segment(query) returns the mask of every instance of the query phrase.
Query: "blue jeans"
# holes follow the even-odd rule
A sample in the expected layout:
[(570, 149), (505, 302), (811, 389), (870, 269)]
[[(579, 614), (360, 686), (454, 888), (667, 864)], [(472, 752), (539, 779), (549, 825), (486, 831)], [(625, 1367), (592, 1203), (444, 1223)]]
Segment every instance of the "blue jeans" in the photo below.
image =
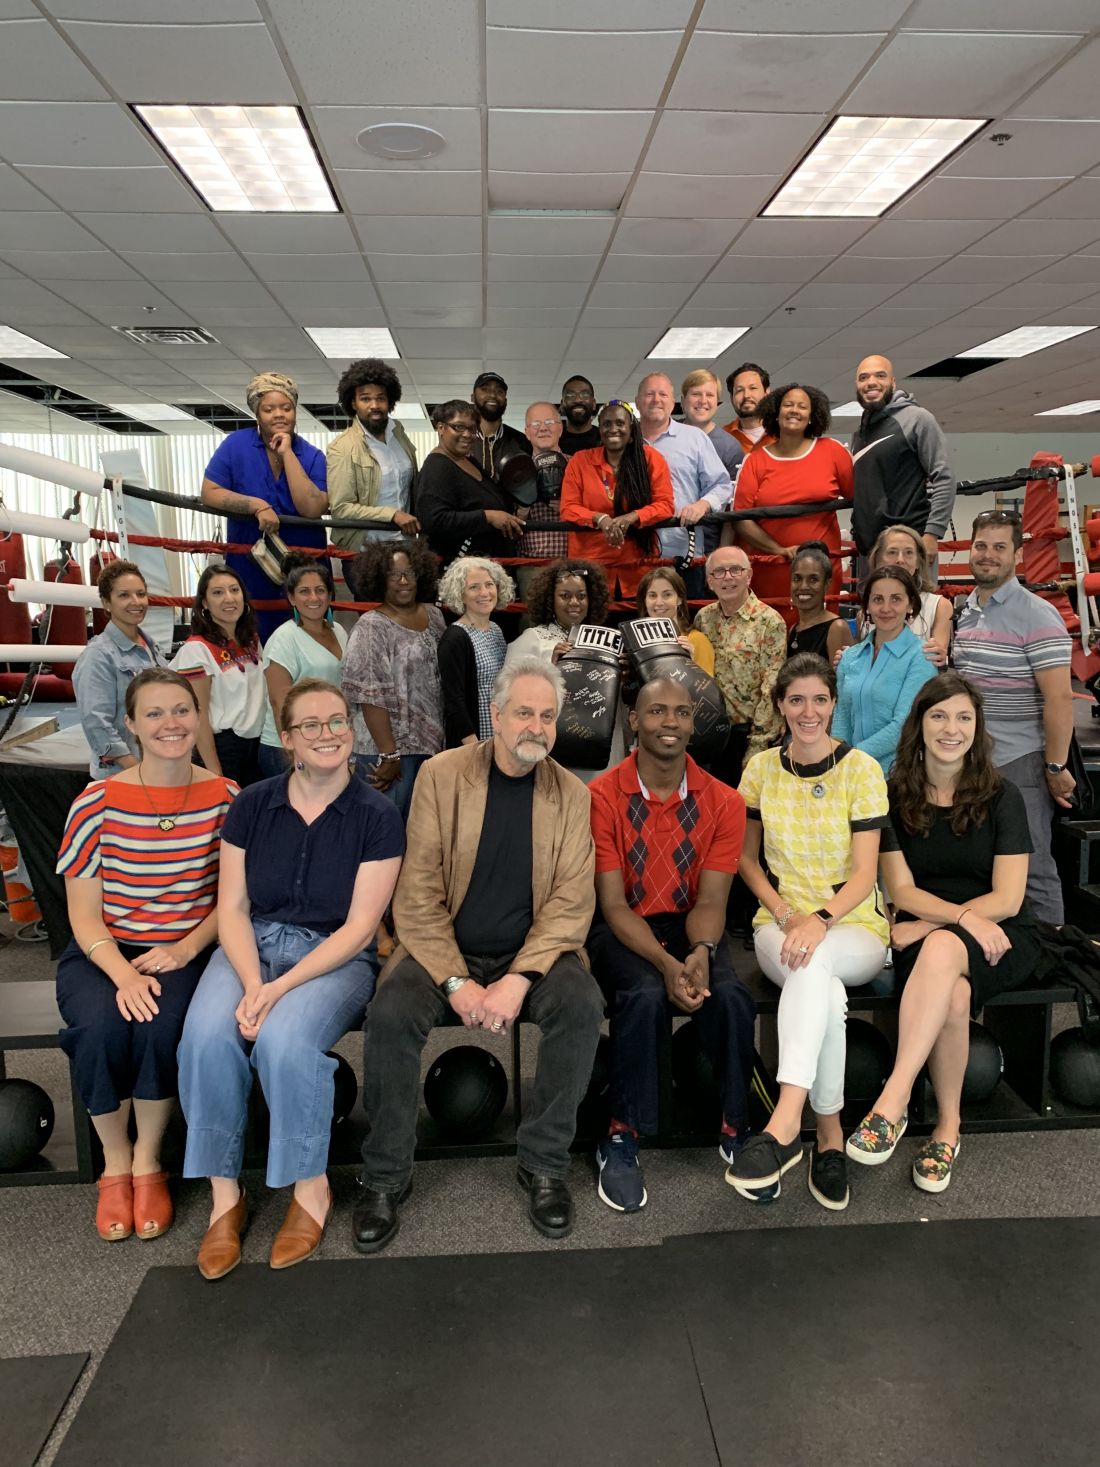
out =
[[(421, 767), (432, 755), (402, 755), (400, 762), (400, 773), (387, 790), (381, 791), (397, 808), (402, 818), (403, 822), (407, 823), (414, 783)], [(378, 755), (356, 753), (357, 768), (369, 782), (369, 775), (380, 761)]]
[[(234, 1015), (244, 989), (221, 946), (211, 959), (190, 1005), (178, 1053), (180, 1102), (188, 1124), (184, 1177), (237, 1177), (241, 1169), (252, 1069), (258, 1074), (270, 1114), (267, 1184), (276, 1188), (322, 1174), (326, 1169), (333, 1113), (335, 1060), (326, 1053), (341, 1036), (359, 1024), (374, 991), (377, 971), (373, 945), (344, 965), (292, 989), (271, 1008), (254, 1044), (242, 1038)], [(277, 979), (324, 939), (322, 935), (303, 928), (255, 919), (253, 923), (263, 983)]]

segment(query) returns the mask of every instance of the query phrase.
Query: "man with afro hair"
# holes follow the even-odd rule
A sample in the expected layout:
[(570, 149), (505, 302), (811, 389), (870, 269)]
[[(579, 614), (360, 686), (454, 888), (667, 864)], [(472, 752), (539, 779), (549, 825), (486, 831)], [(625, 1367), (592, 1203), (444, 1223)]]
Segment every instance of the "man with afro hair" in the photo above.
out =
[(351, 421), (347, 430), (332, 442), (326, 453), (330, 512), (334, 518), (363, 520), (364, 531), (344, 529), (333, 532), (332, 543), (344, 549), (360, 549), (365, 539), (390, 538), (390, 531), (377, 528), (391, 525), (406, 535), (419, 533), (419, 523), (411, 511), (412, 491), (417, 468), (415, 449), (400, 423), (390, 416), (403, 391), (397, 373), (381, 359), (367, 358), (351, 362), (338, 384), (338, 401)]

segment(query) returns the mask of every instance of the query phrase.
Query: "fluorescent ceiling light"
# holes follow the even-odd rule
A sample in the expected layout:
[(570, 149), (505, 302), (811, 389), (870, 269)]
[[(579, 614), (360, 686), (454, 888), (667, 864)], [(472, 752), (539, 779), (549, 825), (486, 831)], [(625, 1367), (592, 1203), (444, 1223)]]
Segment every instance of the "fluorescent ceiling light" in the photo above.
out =
[(1068, 404), (1054, 409), (1045, 410), (1035, 414), (1035, 416), (1080, 416), (1100, 412), (1100, 399), (1086, 400)]
[(852, 400), (836, 406), (831, 406), (830, 411), (833, 418), (843, 418), (862, 417), (863, 407), (858, 401)]
[(749, 327), (719, 328), (671, 328), (666, 333), (648, 354), (648, 358), (697, 359), (714, 360), (733, 343), (748, 332)]
[(192, 422), (196, 421), (192, 415), (170, 405), (162, 403), (121, 403), (111, 402), (106, 405), (116, 411), (141, 421), (149, 422), (172, 421), (183, 421)]
[(7, 358), (28, 357), (69, 359), (67, 355), (47, 346), (11, 327), (0, 325), (0, 357)]
[(317, 328), (303, 327), (305, 331), (327, 359), (352, 359), (362, 356), (375, 356), (397, 360), (400, 355), (389, 329), (383, 328)]
[(409, 401), (396, 404), (390, 415), (399, 420), (409, 421), (427, 419), (427, 413), (417, 401)]
[(963, 143), (986, 125), (987, 119), (963, 119), (839, 116), (762, 211), (765, 216), (805, 217), (816, 216), (878, 217), (918, 184)]
[(213, 212), (338, 212), (338, 207), (316, 153), (313, 142), (296, 108), (289, 106), (136, 106), (134, 110)]
[(1066, 327), (1033, 327), (1019, 328), (955, 355), (961, 358), (1020, 358), (1096, 329), (1090, 326)]

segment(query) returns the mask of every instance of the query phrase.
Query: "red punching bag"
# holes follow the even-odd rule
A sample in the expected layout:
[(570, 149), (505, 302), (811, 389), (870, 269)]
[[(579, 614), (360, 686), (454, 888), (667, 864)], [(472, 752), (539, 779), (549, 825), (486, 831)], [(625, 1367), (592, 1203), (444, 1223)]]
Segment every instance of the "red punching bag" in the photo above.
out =
[[(29, 644), (31, 640), (31, 624), (28, 605), (15, 603), (6, 591), (0, 591), (0, 644)], [(26, 579), (26, 561), (22, 536), (15, 533), (0, 534), (0, 583), (6, 585), (14, 579)]]
[[(86, 609), (82, 607), (57, 605), (47, 608), (43, 620), (43, 625), (47, 626), (45, 640), (46, 644), (86, 644), (87, 637)], [(43, 580), (78, 585), (83, 585), (83, 576), (79, 564), (71, 558), (63, 564), (55, 559), (47, 562), (43, 569)], [(57, 677), (71, 680), (74, 664), (56, 664), (53, 670)]]
[[(108, 549), (104, 548), (103, 552), (97, 552), (90, 557), (89, 566), (89, 584), (93, 586), (97, 585), (99, 576), (104, 567), (119, 557)], [(98, 635), (104, 630), (109, 620), (108, 614), (101, 606), (93, 609), (92, 614), (92, 635)]]

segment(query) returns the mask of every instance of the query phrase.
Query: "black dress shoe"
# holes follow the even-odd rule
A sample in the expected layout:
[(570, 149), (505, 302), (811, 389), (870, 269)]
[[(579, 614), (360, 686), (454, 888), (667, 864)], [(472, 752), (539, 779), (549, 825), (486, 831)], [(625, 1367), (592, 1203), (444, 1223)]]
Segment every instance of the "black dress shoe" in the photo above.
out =
[(411, 1194), (412, 1184), (411, 1179), (400, 1194), (382, 1192), (360, 1183), (359, 1192), (352, 1216), (352, 1240), (354, 1248), (362, 1254), (376, 1253), (386, 1247), (398, 1233), (400, 1224), (398, 1208)]
[(573, 1201), (568, 1187), (564, 1180), (532, 1172), (520, 1165), (516, 1175), (518, 1184), (528, 1193), (528, 1216), (538, 1231), (549, 1238), (556, 1239), (564, 1238), (571, 1232), (573, 1225)]

